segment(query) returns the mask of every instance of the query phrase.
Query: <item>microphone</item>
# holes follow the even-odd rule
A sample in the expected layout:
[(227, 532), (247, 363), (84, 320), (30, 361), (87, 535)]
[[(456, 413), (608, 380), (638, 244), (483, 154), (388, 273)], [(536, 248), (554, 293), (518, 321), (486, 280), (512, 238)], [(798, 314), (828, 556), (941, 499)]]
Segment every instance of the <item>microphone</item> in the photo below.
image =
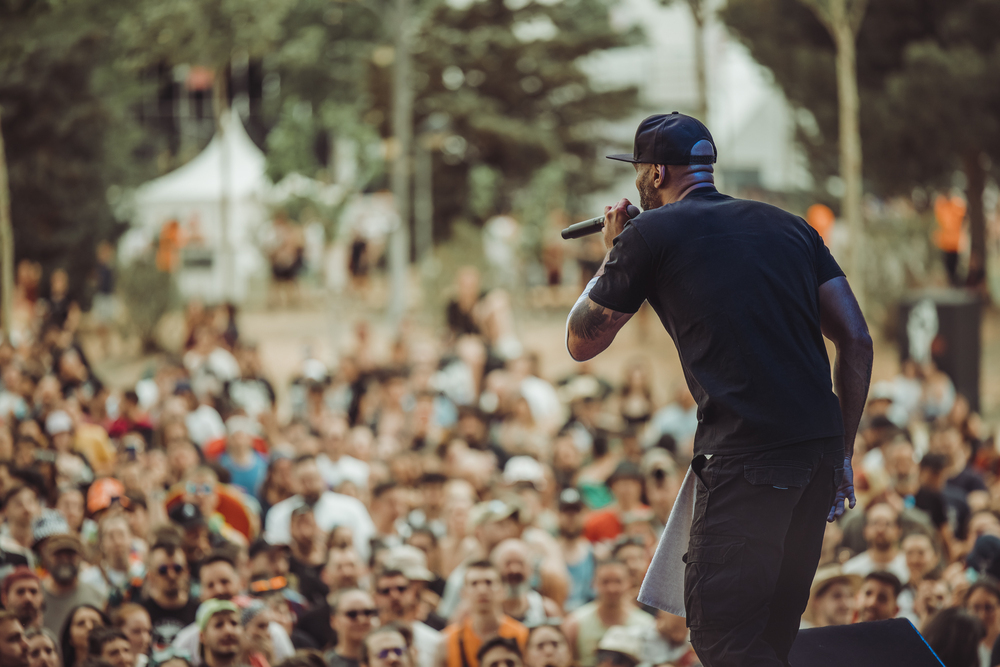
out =
[[(599, 232), (603, 229), (605, 216), (601, 215), (591, 219), (574, 224), (562, 230), (561, 235), (563, 239), (575, 239), (595, 233)], [(634, 218), (639, 215), (641, 211), (633, 205), (628, 205), (626, 210), (627, 214), (630, 219)]]

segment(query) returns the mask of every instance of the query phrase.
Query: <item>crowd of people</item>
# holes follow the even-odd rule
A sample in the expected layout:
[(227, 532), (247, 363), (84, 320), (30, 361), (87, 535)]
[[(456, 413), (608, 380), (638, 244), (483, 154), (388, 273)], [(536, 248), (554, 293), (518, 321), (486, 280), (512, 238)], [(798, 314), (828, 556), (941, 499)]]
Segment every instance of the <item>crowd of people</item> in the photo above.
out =
[[(567, 378), (545, 377), (538, 356), (515, 336), (508, 297), (481, 289), (475, 269), (463, 269), (446, 312), (446, 334), (432, 342), (400, 336), (384, 359), (375, 353), (367, 326), (357, 326), (354, 349), (334, 360), (305, 359), (286, 389), (287, 410), (278, 410), (275, 389), (232, 309), (189, 306), (186, 348), (131, 388), (111, 388), (96, 376), (80, 343), (78, 308), (34, 298), (23, 336), (0, 344), (0, 605), (0, 665), (7, 667), (635, 667), (698, 666), (684, 618), (638, 604), (637, 594), (691, 458), (698, 408), (685, 388), (660, 401), (646, 363), (634, 363), (617, 378), (605, 378), (583, 363)], [(873, 386), (854, 460), (859, 507), (829, 527), (802, 627), (822, 627), (902, 617), (913, 621), (948, 667), (1000, 665), (1000, 455), (986, 426), (933, 364), (906, 363), (897, 378)]]

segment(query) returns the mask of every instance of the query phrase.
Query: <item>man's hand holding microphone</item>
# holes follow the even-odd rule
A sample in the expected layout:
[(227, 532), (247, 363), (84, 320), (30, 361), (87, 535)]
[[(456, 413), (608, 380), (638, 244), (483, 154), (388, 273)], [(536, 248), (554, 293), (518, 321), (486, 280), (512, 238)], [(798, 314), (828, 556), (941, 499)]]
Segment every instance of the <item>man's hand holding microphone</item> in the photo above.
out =
[(617, 210), (619, 215), (624, 216), (621, 224), (613, 227), (615, 232), (610, 238), (612, 239), (620, 233), (628, 220), (637, 216), (641, 211), (626, 199), (622, 199), (619, 203), (614, 206), (605, 207), (605, 215), (596, 217), (570, 226), (562, 230), (561, 234), (563, 239), (573, 239), (604, 231), (606, 247), (610, 248), (611, 246), (607, 236), (608, 232), (608, 214)]

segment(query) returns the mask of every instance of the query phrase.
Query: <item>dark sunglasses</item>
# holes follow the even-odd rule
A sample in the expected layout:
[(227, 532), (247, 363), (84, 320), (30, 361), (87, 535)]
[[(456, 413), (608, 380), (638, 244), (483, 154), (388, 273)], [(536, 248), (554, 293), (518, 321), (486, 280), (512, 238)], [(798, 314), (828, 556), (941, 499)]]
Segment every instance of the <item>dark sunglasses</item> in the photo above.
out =
[(409, 586), (405, 585), (406, 586), (392, 586), (380, 588), (378, 589), (377, 593), (384, 596), (396, 592), (402, 594), (408, 590)]
[(176, 564), (170, 565), (164, 564), (159, 566), (157, 570), (161, 576), (166, 576), (171, 569), (176, 575), (180, 575), (184, 571), (185, 567), (182, 565), (174, 563)]
[(400, 657), (405, 653), (405, 649), (397, 647), (383, 649), (377, 653), (378, 657), (383, 660), (387, 659), (391, 655), (396, 657)]
[(378, 616), (378, 611), (372, 607), (367, 609), (349, 610), (344, 612), (344, 615), (348, 617), (350, 620), (355, 621), (362, 615), (366, 618), (374, 618)]

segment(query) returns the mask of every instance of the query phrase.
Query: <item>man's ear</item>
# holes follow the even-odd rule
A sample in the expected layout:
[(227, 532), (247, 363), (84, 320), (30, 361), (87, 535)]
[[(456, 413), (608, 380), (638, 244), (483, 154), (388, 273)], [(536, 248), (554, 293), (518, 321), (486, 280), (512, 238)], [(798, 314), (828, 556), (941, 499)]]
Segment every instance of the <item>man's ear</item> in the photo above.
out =
[(663, 187), (669, 181), (669, 168), (665, 165), (655, 165), (655, 171), (653, 184), (658, 189)]

